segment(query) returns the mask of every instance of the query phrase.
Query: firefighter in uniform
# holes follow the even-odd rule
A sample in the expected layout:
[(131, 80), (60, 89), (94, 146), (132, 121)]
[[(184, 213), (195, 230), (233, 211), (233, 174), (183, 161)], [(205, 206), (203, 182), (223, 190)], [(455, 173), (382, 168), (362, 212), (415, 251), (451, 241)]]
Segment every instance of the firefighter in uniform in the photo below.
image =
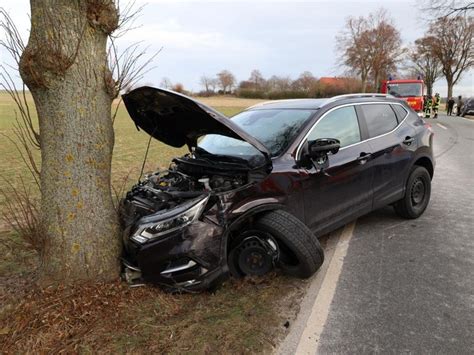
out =
[(431, 114), (431, 110), (432, 100), (431, 96), (427, 95), (424, 98), (424, 106), (425, 118), (430, 118)]
[(433, 117), (435, 120), (438, 116), (438, 112), (440, 103), (440, 94), (438, 93), (437, 92), (433, 98), (433, 102), (432, 106), (433, 108), (433, 113), (434, 115)]

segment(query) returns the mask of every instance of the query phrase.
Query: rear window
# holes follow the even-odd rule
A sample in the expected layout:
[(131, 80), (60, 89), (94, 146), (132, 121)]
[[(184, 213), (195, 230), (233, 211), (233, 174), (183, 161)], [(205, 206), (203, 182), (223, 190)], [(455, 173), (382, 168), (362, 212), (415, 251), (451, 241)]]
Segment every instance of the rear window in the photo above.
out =
[(364, 114), (366, 120), (369, 136), (370, 138), (375, 137), (391, 131), (398, 125), (397, 117), (389, 104), (372, 104), (370, 105), (362, 105), (361, 108)]
[(392, 107), (395, 112), (397, 119), (399, 123), (406, 117), (407, 113), (408, 113), (406, 109), (405, 109), (400, 105), (392, 105)]

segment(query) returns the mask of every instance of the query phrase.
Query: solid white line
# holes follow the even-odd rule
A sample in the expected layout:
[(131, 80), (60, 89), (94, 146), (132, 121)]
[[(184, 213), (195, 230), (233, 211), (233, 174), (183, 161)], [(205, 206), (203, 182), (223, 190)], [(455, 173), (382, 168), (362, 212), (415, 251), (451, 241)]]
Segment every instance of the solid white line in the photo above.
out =
[(446, 130), (449, 129), (447, 127), (439, 123), (437, 123), (438, 126)]
[(297, 348), (295, 354), (316, 354), (320, 338), (329, 313), (329, 309), (334, 296), (338, 280), (341, 273), (344, 259), (347, 253), (349, 243), (352, 237), (355, 226), (355, 221), (345, 226), (341, 235), (328, 268), (326, 275), (323, 281), (318, 295), (313, 305), (310, 317), (308, 318), (306, 326), (302, 334)]
[(472, 119), (470, 119), (460, 116), (457, 117), (463, 118), (462, 119), (467, 121), (474, 122), (474, 120)]

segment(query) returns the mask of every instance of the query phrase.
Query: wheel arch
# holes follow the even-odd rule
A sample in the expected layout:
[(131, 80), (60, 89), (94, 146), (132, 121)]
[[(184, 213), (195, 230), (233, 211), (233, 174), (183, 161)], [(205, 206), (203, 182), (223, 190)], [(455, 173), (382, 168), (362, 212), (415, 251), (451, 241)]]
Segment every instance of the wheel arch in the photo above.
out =
[(227, 228), (224, 238), (224, 252), (227, 258), (229, 238), (233, 232), (242, 228), (246, 224), (250, 221), (251, 223), (256, 218), (261, 215), (267, 212), (277, 210), (287, 210), (285, 205), (277, 203), (267, 203), (258, 205), (244, 212), (234, 219), (230, 223)]
[(427, 170), (430, 175), (432, 181), (434, 174), (434, 165), (431, 159), (427, 156), (420, 156), (422, 157), (418, 157), (414, 162), (412, 167), (415, 166), (419, 166), (423, 167)]

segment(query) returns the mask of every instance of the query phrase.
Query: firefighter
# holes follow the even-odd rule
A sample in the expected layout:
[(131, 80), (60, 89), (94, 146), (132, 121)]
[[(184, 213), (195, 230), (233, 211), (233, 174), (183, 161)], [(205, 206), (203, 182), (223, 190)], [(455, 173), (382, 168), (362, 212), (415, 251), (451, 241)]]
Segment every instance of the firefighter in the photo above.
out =
[(433, 98), (433, 102), (432, 106), (433, 108), (433, 113), (434, 115), (433, 117), (435, 120), (438, 116), (438, 112), (440, 103), (440, 94), (438, 93), (437, 92)]
[(430, 118), (431, 114), (431, 110), (432, 100), (431, 96), (427, 95), (424, 98), (424, 104), (425, 118)]

